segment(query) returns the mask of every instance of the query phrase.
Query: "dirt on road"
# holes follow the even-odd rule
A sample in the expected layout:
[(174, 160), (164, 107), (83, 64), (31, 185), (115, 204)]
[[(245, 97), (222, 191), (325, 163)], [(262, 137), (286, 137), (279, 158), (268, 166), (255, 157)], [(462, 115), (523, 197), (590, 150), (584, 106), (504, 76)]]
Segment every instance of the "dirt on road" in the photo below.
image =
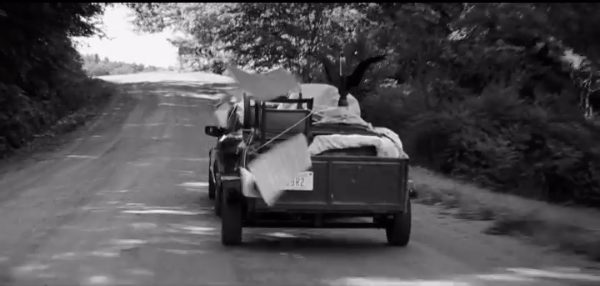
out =
[(212, 205), (207, 196), (207, 155), (215, 140), (203, 134), (204, 125), (214, 122), (212, 102), (228, 84), (215, 77), (173, 73), (168, 75), (136, 76), (107, 79), (120, 83), (122, 91), (94, 121), (74, 133), (70, 142), (54, 150), (36, 155), (27, 160), (0, 165), (0, 285), (302, 285), (600, 285), (600, 274), (595, 272), (595, 265), (578, 257), (553, 252), (513, 238), (488, 236), (480, 232), (488, 223), (461, 220), (439, 216), (436, 207), (415, 205), (412, 241), (406, 249), (386, 246), (384, 230), (354, 230), (246, 229), (243, 246), (225, 249), (219, 242), (219, 220), (213, 214)]

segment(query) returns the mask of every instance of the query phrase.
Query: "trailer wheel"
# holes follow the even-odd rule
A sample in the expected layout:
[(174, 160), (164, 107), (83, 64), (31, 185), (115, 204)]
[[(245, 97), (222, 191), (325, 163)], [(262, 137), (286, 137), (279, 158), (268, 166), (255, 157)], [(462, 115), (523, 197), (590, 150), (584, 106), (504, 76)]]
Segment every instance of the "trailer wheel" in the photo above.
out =
[(215, 194), (216, 192), (215, 183), (213, 178), (213, 174), (210, 170), (209, 172), (208, 185), (208, 196), (210, 200), (214, 200), (216, 196)]
[(241, 202), (228, 199), (229, 192), (225, 190), (222, 190), (220, 199), (221, 203), (221, 241), (223, 245), (228, 246), (238, 245), (241, 244), (242, 238), (242, 206)]
[(397, 246), (404, 247), (410, 242), (412, 213), (411, 210), (411, 203), (409, 199), (405, 212), (395, 213), (392, 218), (388, 220), (386, 228), (386, 234), (388, 243), (393, 246)]

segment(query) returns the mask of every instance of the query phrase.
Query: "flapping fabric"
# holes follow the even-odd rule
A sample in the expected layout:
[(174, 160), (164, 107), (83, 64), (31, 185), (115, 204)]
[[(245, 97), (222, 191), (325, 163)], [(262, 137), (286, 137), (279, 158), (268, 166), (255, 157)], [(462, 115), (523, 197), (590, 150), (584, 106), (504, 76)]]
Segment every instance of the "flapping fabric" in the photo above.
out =
[[(227, 71), (227, 72), (235, 81), (240, 89), (252, 95), (253, 99), (259, 101), (267, 101), (286, 94), (291, 91), (295, 90), (299, 90), (299, 83), (293, 75), (284, 69), (280, 68), (262, 75), (249, 73), (243, 71), (234, 66), (230, 66)], [(242, 92), (233, 92), (236, 99)]]

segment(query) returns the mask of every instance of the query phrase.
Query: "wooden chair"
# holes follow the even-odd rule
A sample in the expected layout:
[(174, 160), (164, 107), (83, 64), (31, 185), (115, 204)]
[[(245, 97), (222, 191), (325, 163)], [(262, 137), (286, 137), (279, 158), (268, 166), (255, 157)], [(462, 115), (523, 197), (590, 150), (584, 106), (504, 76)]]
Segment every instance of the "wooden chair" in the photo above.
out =
[[(301, 96), (297, 99), (280, 98), (268, 101), (271, 103), (280, 103), (297, 104), (298, 109), (286, 110), (288, 109), (279, 109), (271, 107), (265, 102), (255, 104), (253, 109), (250, 105), (250, 99), (244, 94), (244, 128), (258, 128), (259, 132), (259, 136), (258, 141), (261, 146), (272, 140), (275, 142), (288, 139), (291, 137), (303, 132), (306, 136), (310, 136), (310, 129), (312, 121), (312, 113), (314, 98), (303, 99)], [(306, 103), (306, 109), (301, 108)]]

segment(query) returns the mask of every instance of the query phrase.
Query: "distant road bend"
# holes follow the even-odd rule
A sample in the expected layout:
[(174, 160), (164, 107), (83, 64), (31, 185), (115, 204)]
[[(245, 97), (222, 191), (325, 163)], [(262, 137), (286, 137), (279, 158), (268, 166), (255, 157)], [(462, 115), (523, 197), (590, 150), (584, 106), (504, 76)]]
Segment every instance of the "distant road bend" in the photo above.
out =
[(70, 136), (72, 140), (53, 151), (34, 155), (30, 159), (9, 165), (0, 163), (0, 285), (220, 285), (224, 286), (305, 285), (354, 285), (358, 286), (431, 285), (600, 285), (600, 276), (589, 268), (590, 264), (578, 258), (550, 252), (511, 238), (481, 234), (486, 222), (463, 221), (440, 216), (435, 208), (418, 205), (414, 208), (413, 238), (407, 249), (386, 246), (383, 230), (309, 229), (246, 229), (243, 246), (232, 248), (224, 248), (219, 241), (219, 222), (207, 197), (207, 155), (215, 139), (204, 135), (203, 128), (214, 120), (212, 114), (214, 100), (229, 83), (224, 77), (200, 73), (153, 73), (110, 77), (105, 79), (122, 84), (122, 93), (114, 98), (99, 117)]

